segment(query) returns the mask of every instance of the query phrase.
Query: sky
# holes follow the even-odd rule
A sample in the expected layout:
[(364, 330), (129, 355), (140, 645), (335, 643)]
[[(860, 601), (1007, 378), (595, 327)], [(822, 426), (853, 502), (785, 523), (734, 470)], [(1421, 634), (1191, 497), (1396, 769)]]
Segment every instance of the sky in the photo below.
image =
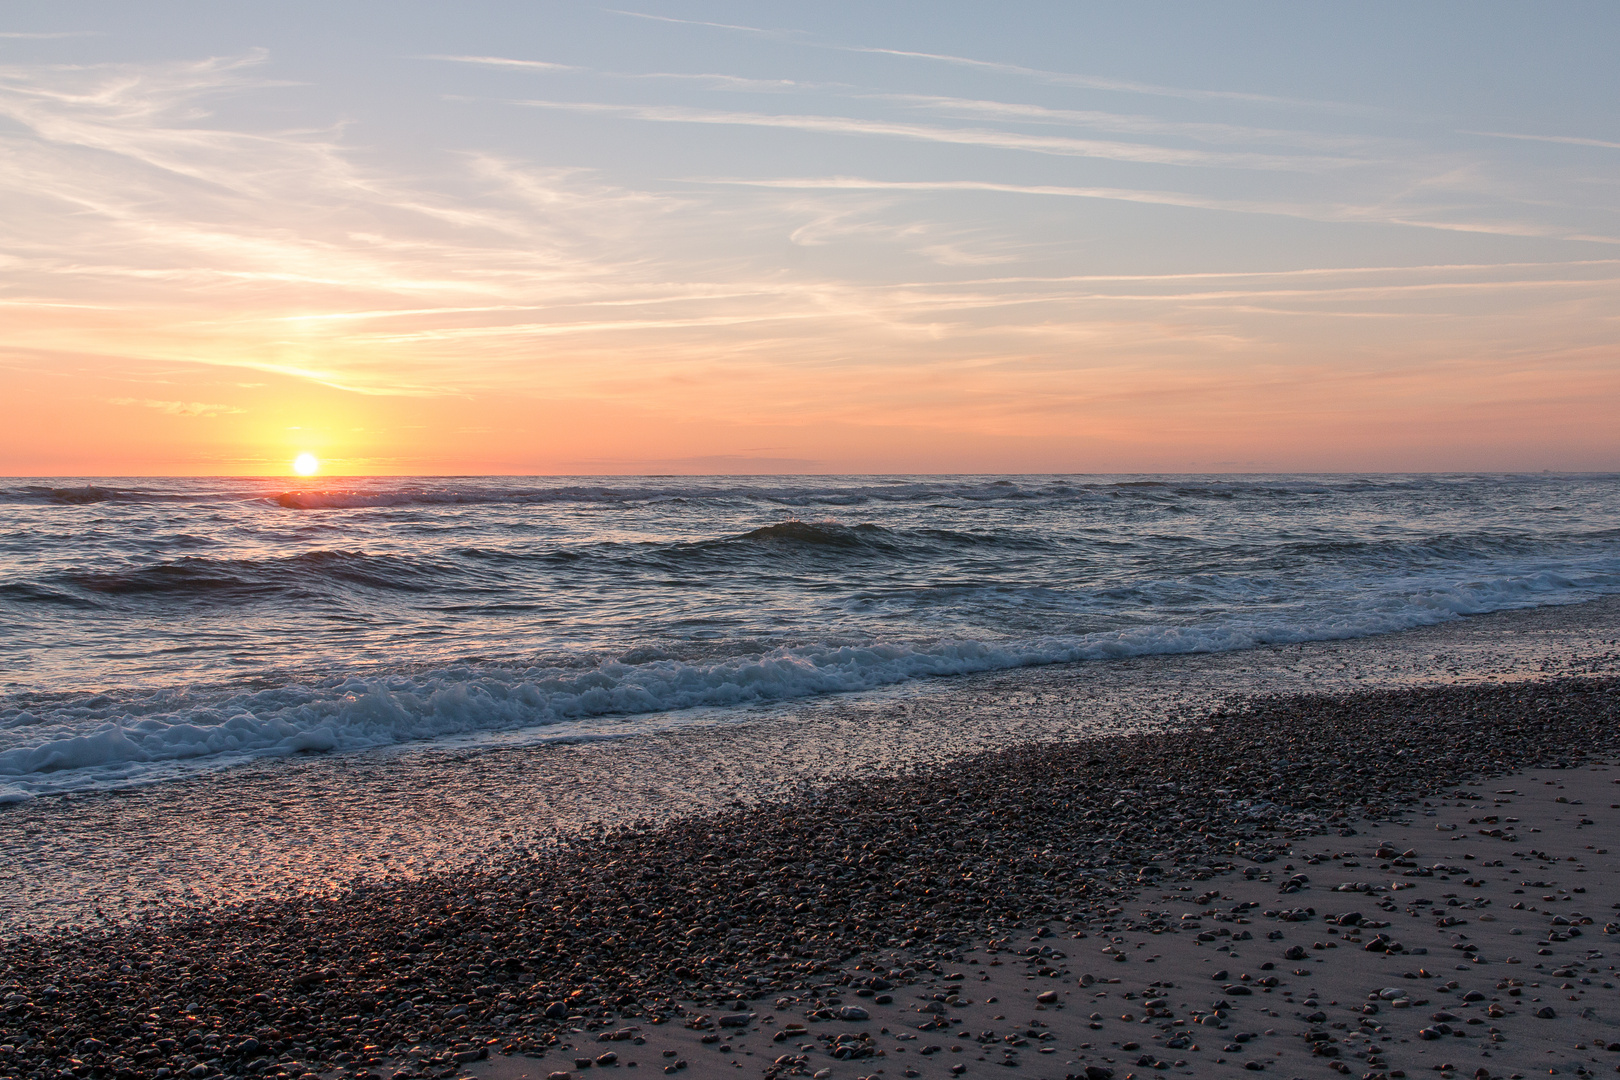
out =
[(1620, 470), (1620, 4), (1412, 3), (767, 2), (498, 0), (309, 2), (8, 0), (0, 25), (0, 474), (54, 476), (281, 474), (310, 452), (326, 474), (916, 473)]

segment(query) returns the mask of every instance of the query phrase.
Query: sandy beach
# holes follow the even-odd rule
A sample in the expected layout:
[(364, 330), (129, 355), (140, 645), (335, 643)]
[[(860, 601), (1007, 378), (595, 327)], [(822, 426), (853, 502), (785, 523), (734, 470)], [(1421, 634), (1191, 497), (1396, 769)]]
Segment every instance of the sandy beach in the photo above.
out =
[(1614, 1013), (1602, 943), (1612, 907), (1610, 774), (1620, 697), (1613, 678), (1569, 677), (1542, 681), (1266, 698), (1159, 732), (1006, 747), (944, 764), (642, 828), (625, 827), (452, 874), (253, 904), (180, 907), (116, 926), (13, 935), (0, 945), (5, 1010), (0, 1077), (94, 1076), (451, 1077), (475, 1070), (519, 1077), (632, 1066), (706, 1075), (944, 1076), (1013, 1065), (1041, 1077), (1269, 1071), (1287, 1075), (1413, 1075), (1436, 1064), (1493, 1075), (1602, 1067)]
[[(692, 1010), (682, 1023), (631, 1025), (595, 1035), (581, 1027), (544, 1059), (498, 1056), (469, 1065), (470, 1074), (500, 1080), (589, 1074), (577, 1064), (613, 1054), (610, 1067), (660, 1068), (684, 1060), (693, 1076), (780, 1075), (951, 1077), (1011, 1066), (1030, 1076), (1233, 1076), (1262, 1071), (1284, 1076), (1579, 1075), (1620, 1070), (1620, 992), (1615, 986), (1616, 846), (1620, 839), (1620, 766), (1589, 763), (1570, 768), (1528, 770), (1496, 778), (1482, 790), (1451, 790), (1398, 821), (1374, 823), (1362, 834), (1296, 843), (1286, 862), (1252, 864), (1195, 884), (1148, 888), (1121, 899), (1113, 916), (1057, 920), (962, 948), (942, 967), (921, 956), (883, 974), (856, 968), (828, 981), (821, 993), (795, 994), (730, 1014)], [(846, 1001), (869, 1015), (855, 1022), (838, 1018)]]

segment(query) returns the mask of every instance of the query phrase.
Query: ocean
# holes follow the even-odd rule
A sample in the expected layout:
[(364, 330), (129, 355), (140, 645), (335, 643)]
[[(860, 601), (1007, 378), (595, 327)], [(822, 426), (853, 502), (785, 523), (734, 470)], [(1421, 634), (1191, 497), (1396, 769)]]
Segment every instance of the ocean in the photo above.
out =
[(404, 745), (421, 751), (606, 739), (677, 730), (699, 712), (708, 731), (765, 704), (869, 695), (957, 676), (1161, 654), (1226, 653), (1260, 646), (1365, 637), (1501, 610), (1578, 602), (1620, 592), (1620, 476), (1448, 475), (773, 477), (0, 480), (0, 803), (159, 784), (253, 763), (258, 777), (282, 762)]

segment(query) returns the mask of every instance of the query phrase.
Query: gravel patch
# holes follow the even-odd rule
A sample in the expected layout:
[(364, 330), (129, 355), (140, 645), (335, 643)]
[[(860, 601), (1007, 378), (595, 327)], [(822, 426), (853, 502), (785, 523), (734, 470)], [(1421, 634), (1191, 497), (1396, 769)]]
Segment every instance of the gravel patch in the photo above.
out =
[(586, 831), (551, 849), (511, 851), (459, 873), (233, 906), (171, 907), (132, 922), (10, 937), (0, 942), (0, 1077), (203, 1078), (216, 1075), (449, 1077), (489, 1052), (534, 1053), (635, 1027), (738, 1015), (860, 982), (903, 987), (938, 977), (968, 943), (1063, 919), (1078, 925), (1109, 918), (1120, 900), (1148, 886), (1261, 868), (1306, 836), (1354, 836), (1358, 824), (1395, 817), (1428, 795), (1526, 767), (1568, 764), (1616, 748), (1620, 680), (1578, 679), (1267, 700), (1215, 713), (1174, 731), (1002, 749), (921, 771), (847, 783), (782, 802), (726, 809), (653, 827)]

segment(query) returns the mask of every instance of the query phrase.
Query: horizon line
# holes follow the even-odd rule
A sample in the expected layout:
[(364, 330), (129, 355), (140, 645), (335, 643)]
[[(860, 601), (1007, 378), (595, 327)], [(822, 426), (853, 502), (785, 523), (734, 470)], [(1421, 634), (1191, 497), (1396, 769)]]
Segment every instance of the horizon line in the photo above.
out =
[(741, 479), (792, 477), (978, 477), (1175, 476), (1488, 476), (1620, 476), (1620, 467), (1591, 469), (1469, 469), (1465, 468), (1392, 470), (1352, 469), (1259, 470), (1255, 469), (1066, 471), (947, 471), (759, 472), (749, 473), (687, 472), (379, 473), (336, 473), (318, 477), (300, 477), (295, 474), (271, 473), (116, 473), (0, 474), (0, 481), (37, 480), (269, 480), (497, 479), (643, 478), (650, 479), (696, 478)]

